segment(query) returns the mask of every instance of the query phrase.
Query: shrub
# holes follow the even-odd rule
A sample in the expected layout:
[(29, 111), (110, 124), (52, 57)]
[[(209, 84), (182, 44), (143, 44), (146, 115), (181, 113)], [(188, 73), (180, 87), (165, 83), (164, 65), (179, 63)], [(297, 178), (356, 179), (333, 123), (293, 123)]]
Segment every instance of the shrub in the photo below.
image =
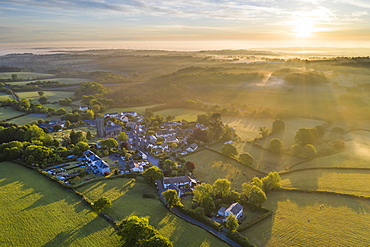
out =
[(237, 243), (243, 247), (251, 247), (255, 246), (249, 240), (238, 232), (234, 231), (228, 231), (226, 235), (228, 237), (233, 240)]

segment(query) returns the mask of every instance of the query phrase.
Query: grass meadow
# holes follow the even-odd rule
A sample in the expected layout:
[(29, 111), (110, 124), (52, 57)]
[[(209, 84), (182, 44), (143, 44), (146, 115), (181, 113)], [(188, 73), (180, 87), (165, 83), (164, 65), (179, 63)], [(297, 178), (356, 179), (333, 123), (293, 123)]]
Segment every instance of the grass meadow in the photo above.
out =
[(16, 118), (9, 121), (7, 122), (16, 124), (19, 126), (20, 126), (32, 123), (32, 122), (37, 121), (40, 119), (42, 119), (46, 121), (59, 120), (60, 120), (60, 116), (41, 117), (39, 116), (32, 116), (32, 113), (31, 115), (27, 115), (22, 117)]
[(271, 192), (267, 194), (268, 201), (263, 205), (275, 212), (272, 216), (241, 232), (241, 233), (258, 246), (368, 246), (370, 239), (369, 231), (370, 227), (370, 200), (352, 198), (328, 194), (291, 192)]
[(105, 111), (104, 114), (109, 113), (116, 113), (114, 112), (120, 113), (126, 111), (132, 111), (136, 112), (140, 114), (144, 114), (146, 110), (146, 109), (162, 105), (163, 104), (155, 104), (157, 105), (141, 106), (137, 107), (133, 107), (115, 108), (111, 108)]
[[(73, 96), (74, 92), (60, 91), (44, 91), (44, 95), (43, 96), (47, 97), (48, 101), (50, 102), (59, 101), (60, 98), (68, 98)], [(17, 95), (18, 95), (20, 99), (29, 99), (36, 103), (39, 103), (38, 100), (40, 97), (37, 91), (33, 91), (31, 92), (18, 92)]]
[[(289, 168), (293, 164), (300, 162), (302, 159), (284, 154), (278, 155), (266, 150), (252, 146), (252, 145), (245, 142), (234, 142), (233, 144), (237, 149), (239, 154), (244, 153), (248, 153), (252, 155), (254, 159), (253, 167), (267, 173), (273, 171), (283, 171)], [(218, 143), (210, 147), (219, 152), (221, 152), (221, 149), (224, 144), (222, 143)]]
[(0, 79), (5, 79), (12, 78), (12, 74), (16, 74), (20, 79), (40, 79), (48, 77), (52, 77), (55, 75), (53, 74), (38, 73), (32, 72), (2, 72), (4, 73), (0, 73)]
[(345, 194), (349, 194), (361, 196), (366, 196), (370, 197), (370, 170), (341, 169), (316, 169), (314, 170), (298, 171), (290, 173), (281, 174), (281, 183), (282, 187), (287, 188), (291, 188), (303, 190), (312, 190), (336, 192)]
[(61, 187), (55, 182), (34, 171), (10, 162), (1, 162), (0, 167), (0, 206), (1, 210), (0, 219), (0, 246), (65, 246), (119, 246), (119, 239), (114, 233), (114, 229), (102, 218), (92, 211), (89, 206), (82, 201), (79, 197), (72, 193), (67, 191)]
[(255, 171), (250, 168), (239, 163), (233, 159), (229, 158), (225, 156), (209, 150), (203, 150), (184, 157), (188, 161), (192, 161), (195, 163), (196, 167), (193, 173), (197, 179), (198, 179), (202, 182), (213, 184), (216, 179), (220, 178), (224, 178), (228, 179), (231, 183), (231, 188), (241, 192), (241, 185), (245, 182), (249, 183), (253, 177), (264, 175), (260, 172)]
[[(137, 177), (136, 182), (131, 185), (129, 183), (131, 179), (120, 178), (112, 180), (100, 181), (95, 183), (82, 186), (78, 190), (90, 199), (95, 200), (103, 196), (110, 198), (113, 203), (113, 207), (105, 211), (114, 218), (120, 221), (127, 217), (134, 215), (141, 217), (149, 217), (149, 223), (159, 230), (162, 235), (169, 238), (173, 242), (175, 246), (228, 246), (206, 231), (183, 220), (168, 211), (162, 204), (158, 198), (157, 193), (153, 188), (149, 186), (143, 177)], [(142, 198), (143, 192), (155, 194), (155, 199)]]
[(41, 80), (43, 79), (37, 80), (24, 81), (14, 82), (9, 82), (10, 85), (26, 85), (28, 83), (39, 81), (57, 81), (63, 84), (76, 83), (90, 82), (91, 81), (90, 79), (78, 78), (53, 78), (51, 79), (47, 79)]
[(158, 114), (162, 116), (165, 118), (170, 115), (174, 117), (175, 117), (175, 121), (178, 121), (185, 120), (189, 122), (198, 120), (197, 119), (197, 116), (201, 114), (204, 114), (205, 112), (197, 110), (181, 108), (173, 108), (164, 110), (158, 111), (156, 111), (155, 114)]
[(3, 120), (13, 117), (23, 114), (23, 112), (20, 112), (15, 110), (11, 107), (7, 106), (9, 107), (0, 107), (0, 121)]

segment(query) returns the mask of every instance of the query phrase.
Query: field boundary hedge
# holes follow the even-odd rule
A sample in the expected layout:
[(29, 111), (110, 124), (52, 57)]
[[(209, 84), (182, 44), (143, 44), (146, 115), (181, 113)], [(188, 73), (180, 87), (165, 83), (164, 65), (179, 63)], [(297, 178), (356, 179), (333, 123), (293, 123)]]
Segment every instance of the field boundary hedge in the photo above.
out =
[(261, 208), (264, 212), (263, 214), (257, 217), (256, 218), (249, 221), (243, 223), (238, 227), (237, 231), (239, 232), (244, 230), (260, 222), (266, 218), (272, 215), (273, 213), (274, 212), (270, 210), (265, 208)]
[(275, 191), (290, 192), (309, 193), (327, 194), (341, 196), (345, 196), (345, 197), (361, 199), (370, 200), (370, 196), (357, 195), (353, 194), (347, 194), (339, 192), (326, 191), (320, 190), (308, 190), (310, 189), (305, 190), (292, 188), (280, 188)]
[(281, 175), (290, 174), (290, 173), (306, 171), (313, 170), (347, 170), (358, 170), (369, 171), (370, 169), (370, 168), (350, 167), (312, 167), (308, 168), (304, 168), (295, 170), (283, 171), (278, 173)]
[(239, 162), (237, 159), (233, 158), (221, 153), (221, 152), (215, 150), (210, 148), (211, 147), (205, 147), (205, 149), (221, 155), (227, 158), (232, 159), (241, 165), (245, 167), (247, 167), (254, 171), (266, 176), (269, 173), (266, 173), (255, 168), (247, 165), (245, 165)]

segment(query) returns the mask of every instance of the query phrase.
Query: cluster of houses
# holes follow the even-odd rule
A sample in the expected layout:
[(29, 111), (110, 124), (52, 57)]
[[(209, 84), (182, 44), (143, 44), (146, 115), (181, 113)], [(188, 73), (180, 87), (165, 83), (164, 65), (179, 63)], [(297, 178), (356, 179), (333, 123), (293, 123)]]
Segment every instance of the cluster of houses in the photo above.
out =
[(94, 174), (101, 175), (108, 174), (111, 172), (110, 167), (108, 164), (93, 152), (89, 150), (88, 150), (83, 153), (82, 162), (86, 165), (88, 166), (87, 170), (93, 172)]

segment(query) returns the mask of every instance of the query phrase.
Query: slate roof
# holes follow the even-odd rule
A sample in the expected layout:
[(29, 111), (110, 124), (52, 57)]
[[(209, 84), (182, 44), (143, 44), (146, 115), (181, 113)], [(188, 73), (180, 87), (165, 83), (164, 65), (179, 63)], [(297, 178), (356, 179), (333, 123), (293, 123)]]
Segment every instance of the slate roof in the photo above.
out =
[(243, 208), (243, 206), (242, 205), (238, 203), (235, 203), (233, 204), (228, 208), (225, 210), (225, 212), (230, 211), (235, 215), (237, 215)]

